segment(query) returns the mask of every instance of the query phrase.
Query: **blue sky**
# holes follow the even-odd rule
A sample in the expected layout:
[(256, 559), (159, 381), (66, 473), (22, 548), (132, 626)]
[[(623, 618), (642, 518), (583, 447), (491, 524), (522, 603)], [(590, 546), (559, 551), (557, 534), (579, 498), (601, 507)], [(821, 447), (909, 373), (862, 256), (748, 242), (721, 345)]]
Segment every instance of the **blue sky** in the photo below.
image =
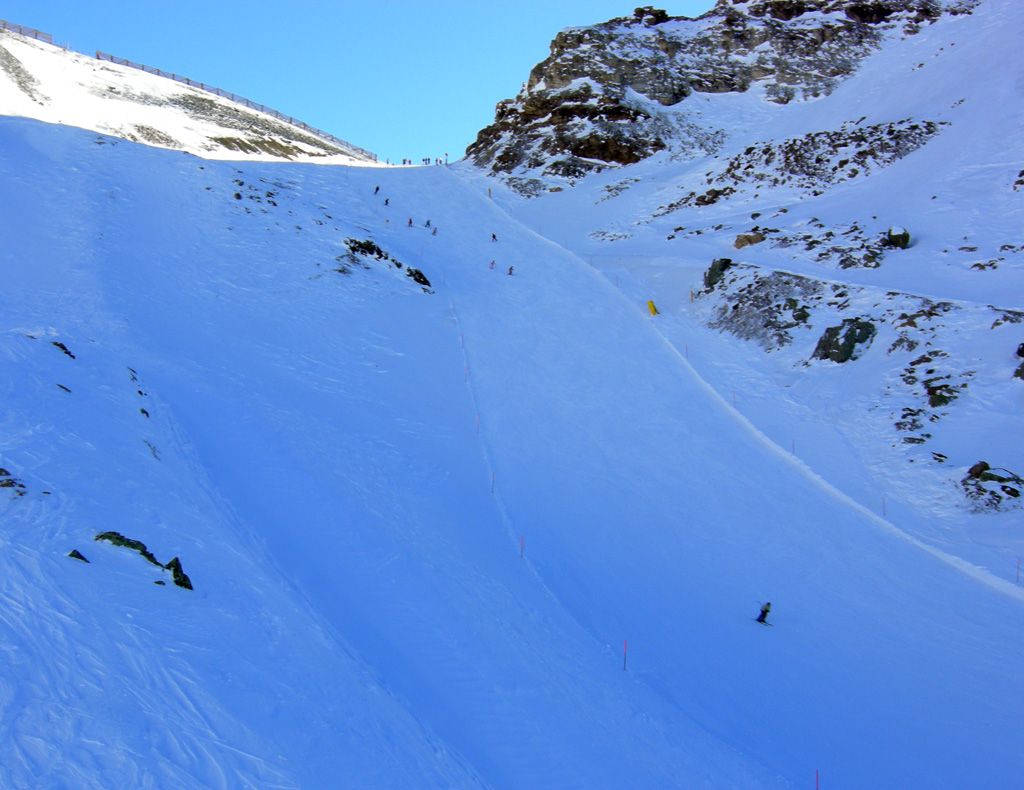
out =
[[(495, 103), (516, 94), (534, 64), (546, 57), (550, 40), (561, 29), (627, 15), (639, 4), (636, 0), (571, 0), (488, 3), (471, 0), (348, 2), (247, 0), (176, 0), (172, 2), (93, 0), (0, 0), (0, 18), (51, 33), (56, 42), (90, 53), (99, 50), (197, 79), (261, 102), (377, 153), (382, 158), (460, 157), (479, 129), (492, 120)], [(696, 15), (714, 6), (713, 0), (680, 0), (656, 5), (675, 15)]]

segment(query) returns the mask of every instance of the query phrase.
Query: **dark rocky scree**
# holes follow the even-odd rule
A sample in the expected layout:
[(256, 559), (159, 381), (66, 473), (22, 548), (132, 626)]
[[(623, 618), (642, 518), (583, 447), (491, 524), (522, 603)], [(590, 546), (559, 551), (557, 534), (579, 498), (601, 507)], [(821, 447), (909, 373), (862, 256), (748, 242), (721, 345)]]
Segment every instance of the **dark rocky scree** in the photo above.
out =
[(1019, 507), (1021, 503), (1021, 491), (1024, 487), (1024, 478), (1005, 468), (993, 468), (985, 461), (980, 461), (971, 467), (961, 480), (960, 485), (965, 495), (972, 504), (975, 510), (1004, 510), (1010, 507)]
[[(712, 328), (727, 331), (743, 339), (756, 342), (767, 352), (790, 344), (793, 340), (792, 329), (807, 328), (810, 311), (808, 303), (820, 297), (824, 287), (820, 282), (793, 274), (765, 271), (743, 264), (736, 264), (729, 259), (716, 259), (705, 273), (704, 279), (705, 289), (699, 296), (707, 296), (722, 282), (720, 293), (721, 301), (709, 323)], [(726, 280), (726, 271), (733, 274)]]
[(350, 252), (342, 256), (338, 256), (336, 260), (339, 264), (335, 270), (343, 274), (350, 274), (352, 265), (367, 269), (371, 267), (365, 262), (370, 259), (385, 262), (400, 270), (404, 268), (406, 275), (422, 287), (423, 291), (427, 293), (433, 293), (430, 282), (424, 274), (418, 269), (406, 266), (400, 261), (382, 249), (373, 240), (360, 240), (348, 238), (344, 241)]
[[(237, 105), (226, 105), (208, 97), (187, 93), (170, 97), (166, 102), (185, 111), (193, 118), (210, 121), (224, 127), (235, 129), (245, 134), (244, 141), (265, 151), (264, 145), (294, 153), (300, 150), (290, 143), (299, 142), (313, 149), (313, 155), (320, 151), (324, 155), (342, 153), (340, 149), (313, 135), (304, 134), (290, 126), (248, 111)], [(223, 141), (236, 138), (214, 138), (215, 143), (226, 145)], [(287, 152), (274, 155), (288, 156)]]
[[(811, 253), (810, 259), (818, 263), (833, 263), (842, 268), (877, 268), (882, 264), (886, 249), (904, 249), (902, 235), (895, 241), (890, 240), (889, 232), (872, 234), (856, 220), (845, 226), (839, 226), (833, 229), (828, 228), (816, 218), (812, 217), (807, 222), (808, 231), (772, 235), (769, 243), (776, 248), (792, 248)], [(909, 246), (909, 232), (905, 244)]]
[(27, 493), (27, 489), (24, 483), (19, 479), (15, 477), (6, 468), (0, 468), (0, 489), (11, 489), (16, 496), (23, 496)]
[(869, 347), (876, 334), (876, 329), (873, 323), (862, 318), (843, 319), (841, 325), (826, 328), (818, 342), (812, 354), (812, 358), (841, 363), (856, 359)]
[[(23, 66), (21, 62), (4, 47), (0, 45), (0, 69), (8, 75), (17, 87), (34, 101), (43, 104), (48, 99), (37, 91), (38, 82), (32, 74)], [(4, 34), (0, 31), (0, 39)]]
[(720, 171), (705, 173), (705, 184), (708, 188), (703, 192), (694, 191), (656, 211), (653, 216), (662, 216), (683, 207), (711, 205), (737, 194), (743, 185), (753, 190), (790, 186), (803, 193), (817, 196), (836, 184), (869, 175), (876, 169), (890, 165), (923, 145), (946, 124), (906, 119), (896, 122), (863, 126), (847, 122), (838, 130), (817, 132), (776, 143), (766, 142), (753, 145), (728, 160)]
[[(704, 274), (705, 287), (696, 296), (701, 300), (714, 300), (708, 326), (756, 343), (770, 353), (794, 343), (801, 332), (808, 343), (813, 339), (812, 324), (827, 324), (807, 357), (795, 363), (805, 365), (816, 359), (849, 363), (865, 353), (884, 327), (891, 340), (885, 354), (893, 359), (893, 379), (899, 386), (885, 385), (885, 398), (893, 402), (893, 426), (902, 435), (896, 444), (921, 445), (933, 438), (925, 426), (938, 422), (967, 390), (977, 373), (951, 357), (940, 345), (951, 319), (982, 331), (1010, 324), (1024, 324), (1024, 313), (982, 307), (969, 316), (962, 315), (963, 309), (947, 302), (939, 302), (893, 291), (880, 296), (868, 290), (760, 268), (717, 258)], [(842, 316), (856, 310), (856, 316)]]
[(722, 0), (701, 19), (702, 34), (694, 35), (693, 19), (668, 16), (664, 11), (650, 7), (637, 8), (633, 15), (559, 33), (552, 42), (550, 56), (535, 67), (517, 98), (499, 102), (494, 123), (483, 129), (465, 153), (477, 165), (497, 174), (515, 174), (519, 187), (528, 192), (542, 187), (524, 175), (576, 177), (610, 166), (633, 163), (665, 149), (675, 154), (714, 153), (722, 145), (722, 131), (699, 127), (685, 119), (685, 99), (695, 93), (745, 92), (756, 82), (764, 85), (768, 99), (780, 103), (827, 94), (888, 36), (911, 34), (946, 13), (968, 12), (978, 0), (874, 0), (865, 3), (848, 0)]
[(171, 571), (173, 580), (177, 586), (187, 589), (192, 590), (193, 588), (190, 578), (184, 573), (179, 557), (174, 557), (167, 564), (160, 563), (143, 542), (134, 539), (128, 538), (117, 532), (107, 531), (96, 535), (94, 541), (103, 541), (138, 552), (144, 558), (152, 564), (163, 569)]
[[(96, 94), (108, 99), (112, 96), (130, 103), (148, 106), (170, 106), (178, 108), (194, 119), (211, 122), (225, 128), (237, 130), (240, 135), (233, 137), (213, 137), (205, 148), (211, 152), (221, 148), (248, 153), (260, 152), (284, 158), (292, 158), (300, 154), (307, 156), (322, 156), (344, 153), (341, 149), (320, 138), (249, 110), (241, 105), (224, 104), (211, 97), (192, 93), (182, 93), (168, 98), (139, 93), (126, 88), (111, 87), (106, 92), (95, 90)], [(115, 133), (130, 140), (176, 148), (182, 147), (180, 142), (164, 132), (145, 125), (135, 125), (124, 129), (112, 129)]]
[(153, 145), (163, 146), (169, 148), (182, 148), (181, 144), (169, 135), (151, 126), (140, 124), (136, 124), (132, 127), (135, 131), (135, 135), (126, 132), (126, 138), (134, 142), (141, 142)]

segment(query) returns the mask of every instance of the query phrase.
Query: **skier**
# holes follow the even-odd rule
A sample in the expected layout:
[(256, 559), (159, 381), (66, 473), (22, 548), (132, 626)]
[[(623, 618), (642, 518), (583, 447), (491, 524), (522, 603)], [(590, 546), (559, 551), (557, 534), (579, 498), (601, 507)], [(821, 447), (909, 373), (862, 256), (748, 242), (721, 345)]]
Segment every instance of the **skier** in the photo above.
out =
[(768, 615), (771, 609), (771, 603), (770, 601), (763, 604), (761, 608), (760, 613), (756, 621), (763, 624), (767, 624), (766, 621)]
[(512, 276), (513, 274), (513, 266), (510, 265), (508, 269), (507, 274), (508, 276)]
[(492, 259), (489, 264), (489, 269), (493, 270), (494, 269), (496, 264), (495, 260)]
[(428, 228), (431, 227), (431, 220), (429, 219), (427, 219), (424, 226)]
[(496, 243), (497, 239), (496, 233), (492, 233), (491, 236), (491, 241)]
[(385, 198), (384, 204), (385, 206), (389, 206), (389, 198)]
[(1017, 350), (1016, 352), (1018, 357), (1020, 357), (1024, 358), (1024, 343), (1022, 343), (1018, 345)]
[(435, 236), (437, 235), (438, 231), (437, 227), (435, 226), (434, 226), (432, 231), (432, 235)]
[(413, 221), (411, 217), (408, 219), (407, 226), (409, 227), (413, 227)]
[(377, 186), (375, 186), (374, 193), (372, 194), (377, 195), (379, 192), (379, 185)]

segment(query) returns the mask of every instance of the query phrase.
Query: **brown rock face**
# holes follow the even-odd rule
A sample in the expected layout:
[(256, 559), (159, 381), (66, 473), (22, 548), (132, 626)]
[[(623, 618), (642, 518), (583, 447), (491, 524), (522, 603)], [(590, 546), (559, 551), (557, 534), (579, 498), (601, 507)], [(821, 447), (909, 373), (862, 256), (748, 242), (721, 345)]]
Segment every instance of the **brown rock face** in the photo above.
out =
[(737, 250), (763, 242), (765, 239), (764, 235), (759, 232), (751, 232), (753, 233), (739, 234), (734, 241), (734, 246)]
[(498, 103), (494, 123), (483, 129), (465, 152), (472, 162), (497, 174), (575, 178), (607, 167), (633, 163), (664, 150), (678, 156), (714, 154), (723, 137), (720, 130), (703, 127), (686, 116), (686, 99), (697, 93), (745, 92), (755, 83), (763, 86), (765, 98), (781, 104), (827, 94), (889, 35), (908, 33), (945, 12), (961, 12), (977, 0), (718, 0), (716, 7), (699, 18), (673, 17), (651, 5), (637, 8), (633, 15), (558, 33), (551, 44), (551, 55), (533, 68), (519, 96)]

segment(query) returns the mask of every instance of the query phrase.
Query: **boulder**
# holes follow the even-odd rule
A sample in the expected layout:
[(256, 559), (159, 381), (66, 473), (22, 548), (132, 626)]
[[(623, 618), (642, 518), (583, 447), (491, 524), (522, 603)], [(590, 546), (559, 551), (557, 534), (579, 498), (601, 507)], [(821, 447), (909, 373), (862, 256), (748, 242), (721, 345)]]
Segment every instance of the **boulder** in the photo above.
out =
[(174, 557), (167, 563), (165, 567), (172, 572), (173, 580), (176, 585), (189, 590), (193, 589), (190, 579), (184, 572), (179, 557)]
[(725, 271), (733, 266), (733, 260), (726, 258), (720, 258), (714, 260), (704, 275), (704, 285), (706, 289), (711, 290), (722, 278)]
[(811, 358), (830, 360), (837, 363), (841, 363), (858, 358), (870, 344), (876, 333), (875, 325), (869, 321), (859, 318), (845, 319), (841, 325), (827, 328), (819, 340)]
[(759, 232), (750, 232), (752, 233), (739, 234), (734, 241), (734, 247), (738, 250), (743, 248), (749, 246), (763, 242), (765, 239), (764, 235)]
[(973, 478), (980, 478), (982, 474), (986, 472), (990, 469), (990, 465), (984, 460), (978, 462), (968, 469), (968, 475)]
[(902, 227), (894, 226), (887, 231), (885, 239), (883, 240), (886, 247), (901, 249), (907, 249), (910, 245), (910, 236), (909, 231)]

